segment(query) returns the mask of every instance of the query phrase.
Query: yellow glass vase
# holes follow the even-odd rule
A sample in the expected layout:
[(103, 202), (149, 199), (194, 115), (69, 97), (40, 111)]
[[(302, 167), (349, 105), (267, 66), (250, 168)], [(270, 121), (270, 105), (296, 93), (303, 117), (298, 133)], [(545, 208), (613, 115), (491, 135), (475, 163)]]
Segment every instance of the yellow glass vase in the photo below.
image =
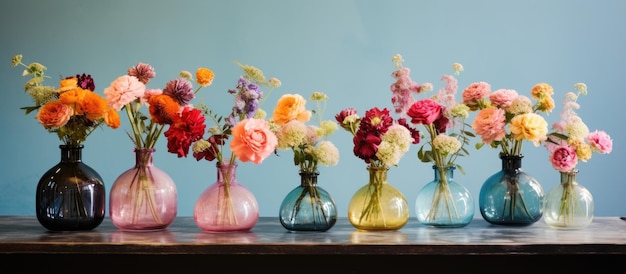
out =
[(409, 208), (408, 203), (404, 195), (398, 190), (387, 182), (387, 176), (388, 168), (384, 167), (376, 167), (368, 166), (367, 169), (369, 173), (369, 182), (355, 193), (351, 199), (348, 209), (348, 218), (351, 224), (356, 228), (360, 230), (372, 231), (377, 230), (396, 230), (402, 228), (407, 222), (409, 218)]

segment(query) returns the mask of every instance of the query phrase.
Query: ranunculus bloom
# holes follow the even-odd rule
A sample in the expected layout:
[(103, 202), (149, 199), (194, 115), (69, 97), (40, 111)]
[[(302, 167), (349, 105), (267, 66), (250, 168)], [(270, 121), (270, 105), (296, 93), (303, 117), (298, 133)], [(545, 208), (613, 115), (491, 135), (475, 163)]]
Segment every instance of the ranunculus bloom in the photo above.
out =
[(150, 82), (150, 80), (156, 76), (154, 68), (148, 64), (142, 63), (138, 63), (138, 64), (128, 69), (127, 74), (128, 72), (128, 75), (136, 77), (139, 81), (146, 85)]
[(73, 109), (69, 106), (57, 100), (56, 101), (52, 101), (45, 104), (39, 109), (37, 116), (38, 121), (46, 128), (54, 128), (64, 126), (69, 120), (73, 114)]
[(274, 122), (278, 125), (282, 125), (292, 120), (296, 120), (300, 121), (304, 123), (310, 120), (312, 113), (306, 109), (306, 101), (301, 95), (297, 94), (283, 94), (279, 99), (273, 113), (273, 118)]
[(432, 99), (422, 99), (424, 100), (419, 100), (412, 104), (407, 113), (408, 116), (411, 117), (411, 123), (416, 124), (424, 124), (426, 125), (431, 124), (442, 116), (443, 112), (443, 107)]
[(481, 136), (482, 142), (490, 144), (494, 141), (501, 141), (505, 137), (506, 133), (505, 129), (506, 119), (504, 110), (497, 108), (493, 107), (489, 107), (479, 111), (474, 120), (472, 124), (472, 128), (477, 134)]
[(491, 85), (485, 82), (476, 82), (469, 85), (462, 93), (463, 103), (467, 105), (472, 110), (476, 110), (478, 107), (478, 101), (488, 96), (491, 91)]
[(511, 120), (509, 128), (513, 136), (517, 140), (528, 140), (532, 142), (535, 146), (539, 146), (541, 142), (545, 141), (547, 138), (548, 124), (543, 117), (535, 113), (529, 113), (516, 116)]
[(104, 117), (105, 124), (110, 127), (114, 129), (117, 129), (121, 124), (121, 122), (119, 114), (115, 109), (111, 108), (109, 108), (106, 113)]
[(144, 93), (146, 88), (144, 84), (137, 78), (133, 76), (125, 75), (119, 77), (112, 82), (110, 86), (104, 89), (105, 98), (108, 104), (112, 107), (118, 111), (125, 105), (138, 98), (142, 97)]
[(151, 118), (155, 123), (162, 124), (170, 124), (173, 122), (173, 118), (180, 110), (180, 106), (177, 101), (173, 98), (165, 94), (161, 94), (150, 97), (149, 102), (149, 111)]
[(239, 160), (243, 162), (251, 161), (255, 164), (259, 164), (268, 156), (273, 152), (277, 145), (277, 137), (270, 131), (268, 123), (265, 120), (261, 119), (248, 118), (241, 121), (232, 128), (232, 133), (233, 139), (230, 144), (230, 149)]
[(207, 68), (198, 68), (196, 71), (196, 81), (199, 85), (203, 86), (207, 86), (211, 85), (214, 78), (214, 72), (211, 70)]
[(489, 95), (489, 99), (492, 104), (497, 107), (505, 109), (513, 104), (514, 100), (519, 96), (517, 92), (517, 91), (510, 89), (498, 89), (491, 94)]
[(104, 118), (109, 108), (105, 100), (95, 93), (88, 90), (84, 90), (85, 92), (83, 99), (79, 103), (81, 109), (83, 114), (88, 120), (95, 121)]
[(577, 155), (575, 150), (571, 147), (566, 145), (562, 145), (555, 148), (552, 152), (549, 159), (555, 169), (562, 172), (568, 172), (572, 170), (576, 165), (578, 161)]
[(596, 131), (590, 133), (587, 137), (588, 142), (589, 142), (591, 147), (596, 151), (597, 151), (602, 154), (610, 153), (612, 150), (612, 140), (610, 136), (604, 131), (600, 131), (596, 130)]

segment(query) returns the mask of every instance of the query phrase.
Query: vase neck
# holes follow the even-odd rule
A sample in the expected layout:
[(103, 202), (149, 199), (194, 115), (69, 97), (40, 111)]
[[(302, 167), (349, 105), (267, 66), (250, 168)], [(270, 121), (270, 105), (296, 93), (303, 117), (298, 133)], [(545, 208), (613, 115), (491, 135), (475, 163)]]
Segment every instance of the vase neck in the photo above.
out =
[(574, 170), (566, 172), (560, 172), (560, 175), (561, 183), (564, 187), (574, 185), (572, 184), (576, 182), (576, 178), (578, 171), (579, 170), (575, 169)]
[(153, 155), (156, 149), (152, 148), (135, 148), (134, 150), (136, 158), (135, 166), (138, 168), (143, 168), (154, 165), (153, 164)]
[(434, 175), (435, 180), (439, 181), (440, 180), (445, 177), (445, 178), (449, 179), (453, 178), (453, 171), (457, 168), (453, 166), (439, 166), (433, 165)]
[(236, 174), (237, 164), (216, 164), (217, 170), (217, 182), (220, 183), (229, 184), (230, 182), (234, 182), (236, 179)]
[(502, 161), (502, 170), (506, 173), (518, 173), (522, 171), (522, 160), (523, 156), (521, 155), (500, 155), (500, 157)]
[(387, 183), (387, 172), (389, 168), (385, 167), (376, 167), (368, 166), (367, 169), (369, 173), (369, 183), (372, 184), (382, 184)]
[(82, 162), (82, 150), (84, 146), (82, 145), (60, 145), (61, 153), (61, 162), (69, 163), (73, 163)]
[(317, 184), (317, 178), (319, 174), (319, 172), (315, 171), (314, 172), (300, 171), (301, 182), (301, 186), (305, 187), (310, 186), (316, 186)]

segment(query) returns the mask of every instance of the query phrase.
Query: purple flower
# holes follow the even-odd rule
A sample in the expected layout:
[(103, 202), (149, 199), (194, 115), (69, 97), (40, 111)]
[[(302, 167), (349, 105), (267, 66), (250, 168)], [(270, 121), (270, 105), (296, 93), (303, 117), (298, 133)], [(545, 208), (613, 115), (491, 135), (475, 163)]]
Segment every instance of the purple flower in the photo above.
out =
[(188, 105), (190, 101), (195, 98), (195, 94), (192, 89), (192, 84), (187, 80), (183, 78), (177, 78), (168, 82), (163, 90), (163, 94), (169, 95), (173, 98), (182, 106)]

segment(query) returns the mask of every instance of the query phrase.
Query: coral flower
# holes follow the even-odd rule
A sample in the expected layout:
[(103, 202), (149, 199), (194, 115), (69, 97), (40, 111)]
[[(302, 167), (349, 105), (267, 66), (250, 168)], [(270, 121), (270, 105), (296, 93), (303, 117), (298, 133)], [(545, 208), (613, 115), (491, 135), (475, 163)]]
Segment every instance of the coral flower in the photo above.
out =
[(232, 128), (233, 139), (230, 144), (230, 148), (236, 157), (243, 162), (247, 162), (251, 161), (255, 164), (259, 164), (274, 151), (277, 145), (277, 137), (270, 131), (268, 123), (262, 119), (249, 118), (241, 121)]
[(494, 141), (500, 141), (505, 137), (506, 133), (505, 129), (506, 119), (504, 110), (497, 108), (493, 107), (489, 107), (479, 111), (474, 120), (472, 124), (472, 128), (475, 132), (481, 136), (483, 143), (490, 144)]

